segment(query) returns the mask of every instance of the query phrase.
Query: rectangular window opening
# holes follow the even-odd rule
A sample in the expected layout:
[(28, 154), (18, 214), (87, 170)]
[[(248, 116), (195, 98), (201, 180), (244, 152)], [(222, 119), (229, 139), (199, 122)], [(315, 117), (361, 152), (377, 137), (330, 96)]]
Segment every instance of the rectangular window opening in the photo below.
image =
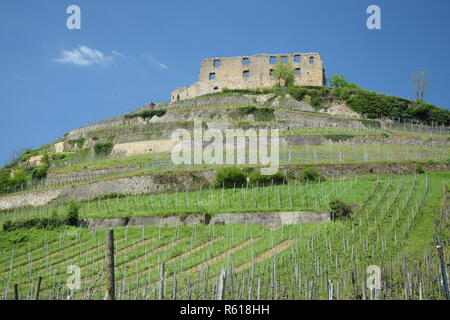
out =
[(281, 59), (282, 63), (285, 64), (286, 64), (288, 60), (287, 56), (282, 56)]
[(214, 80), (216, 78), (216, 74), (214, 73), (210, 73), (209, 76), (209, 80)]
[(300, 55), (294, 55), (294, 62), (299, 63), (300, 61)]
[(300, 68), (296, 68), (295, 70), (294, 68), (294, 74), (296, 75), (300, 75), (301, 73), (301, 69)]
[(245, 65), (248, 65), (250, 62), (249, 58), (243, 58), (242, 62), (244, 66)]
[(277, 58), (275, 56), (271, 56), (270, 59), (270, 64), (276, 64), (277, 62)]
[(243, 70), (243, 77), (245, 78), (249, 78), (250, 77), (250, 73), (249, 70), (245, 70), (244, 72)]
[(315, 59), (312, 55), (309, 59), (309, 63), (312, 64), (314, 64), (314, 61)]
[(213, 63), (214, 67), (220, 67), (221, 65), (221, 61), (219, 59), (215, 59)]

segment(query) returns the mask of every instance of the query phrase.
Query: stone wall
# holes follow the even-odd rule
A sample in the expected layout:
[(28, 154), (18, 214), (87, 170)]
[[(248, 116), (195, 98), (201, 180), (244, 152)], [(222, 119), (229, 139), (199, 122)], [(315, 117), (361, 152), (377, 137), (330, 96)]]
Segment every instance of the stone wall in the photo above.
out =
[(306, 224), (326, 222), (331, 220), (330, 212), (325, 211), (323, 212), (270, 212), (248, 213), (216, 214), (211, 219), (210, 224), (255, 224), (275, 226), (294, 224)]
[(112, 148), (111, 156), (123, 156), (127, 157), (141, 154), (152, 153), (171, 152), (172, 148), (176, 145), (180, 143), (179, 141), (171, 140), (158, 140), (154, 141), (142, 141), (126, 143), (118, 144), (114, 145), (113, 150)]
[(201, 63), (199, 81), (188, 87), (180, 88), (176, 88), (171, 95), (171, 101), (176, 101), (193, 98), (199, 96), (210, 93), (219, 92), (224, 88), (237, 89), (253, 89), (265, 87), (273, 87), (276, 82), (273, 76), (273, 71), (276, 62), (284, 59), (291, 62), (296, 71), (295, 80), (296, 85), (322, 86), (324, 82), (323, 72), (323, 63), (318, 53), (296, 53), (292, 54), (260, 54), (252, 56), (240, 57), (204, 59)]
[(211, 217), (209, 215), (201, 214), (176, 215), (133, 217), (103, 218), (81, 219), (79, 225), (84, 228), (95, 229), (130, 226), (165, 226), (174, 227), (178, 226), (205, 225), (211, 224), (213, 225), (236, 224), (253, 224), (277, 227), (282, 225), (303, 224), (316, 224), (331, 221), (331, 213), (327, 211), (316, 212), (308, 211), (306, 212), (267, 212), (245, 213), (230, 213), (218, 214)]
[(64, 193), (64, 189), (58, 189), (56, 190), (46, 191), (23, 193), (15, 195), (7, 196), (0, 197), (0, 209), (9, 209), (18, 207), (31, 206), (40, 206), (45, 205), (56, 199)]

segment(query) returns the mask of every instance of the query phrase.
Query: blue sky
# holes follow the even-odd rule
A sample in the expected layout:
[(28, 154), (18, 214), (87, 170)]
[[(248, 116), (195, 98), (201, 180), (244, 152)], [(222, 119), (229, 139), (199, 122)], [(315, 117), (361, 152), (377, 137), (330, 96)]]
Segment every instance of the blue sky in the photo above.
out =
[[(203, 58), (248, 55), (260, 53), (319, 52), (324, 60), (327, 75), (341, 73), (350, 81), (368, 89), (387, 94), (413, 98), (408, 74), (415, 69), (429, 70), (432, 85), (425, 97), (428, 102), (448, 108), (450, 104), (450, 0), (398, 0), (394, 1), (334, 0), (251, 1), (241, 0), (172, 1), (116, 0), (15, 0), (0, 2), (0, 166), (11, 160), (12, 151), (27, 147), (35, 148), (52, 141), (70, 130), (93, 122), (122, 114), (128, 109), (134, 109), (151, 101), (168, 102), (172, 88), (189, 85), (197, 80), (200, 62)], [(372, 4), (380, 5), (382, 14), (382, 30), (368, 30), (366, 26), (366, 8)], [(81, 30), (68, 30), (66, 8), (73, 3), (81, 7)]]

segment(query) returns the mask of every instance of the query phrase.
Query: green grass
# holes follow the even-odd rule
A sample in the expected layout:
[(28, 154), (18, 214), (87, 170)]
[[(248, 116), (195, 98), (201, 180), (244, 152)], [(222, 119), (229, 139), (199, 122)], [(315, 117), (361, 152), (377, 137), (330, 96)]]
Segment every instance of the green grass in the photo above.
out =
[[(171, 297), (173, 285), (169, 280), (176, 276), (178, 296), (185, 294), (191, 285), (199, 281), (201, 290), (190, 292), (192, 299), (208, 298), (222, 268), (234, 266), (235, 274), (228, 284), (226, 296), (230, 298), (246, 298), (237, 294), (241, 279), (253, 286), (251, 297), (255, 298), (257, 278), (261, 280), (261, 297), (284, 299), (283, 286), (295, 283), (295, 287), (304, 289), (292, 291), (293, 298), (326, 299), (328, 293), (324, 283), (330, 279), (340, 287), (339, 299), (359, 299), (360, 284), (352, 285), (351, 278), (345, 276), (357, 269), (361, 275), (369, 264), (381, 265), (390, 286), (383, 294), (386, 299), (404, 298), (402, 287), (405, 276), (400, 270), (411, 269), (425, 281), (422, 290), (424, 297), (430, 299), (440, 299), (435, 283), (426, 280), (436, 279), (436, 274), (428, 272), (429, 264), (417, 264), (425, 255), (433, 265), (437, 262), (432, 241), (434, 209), (438, 207), (443, 182), (449, 182), (450, 172), (416, 176), (384, 176), (379, 179), (360, 179), (370, 188), (357, 197), (353, 189), (348, 192), (360, 206), (352, 220), (312, 225), (287, 226), (273, 230), (259, 226), (243, 225), (221, 226), (116, 228), (116, 266), (117, 294), (120, 299), (138, 298), (154, 299), (158, 286), (160, 263), (166, 261), (167, 298)], [(64, 286), (67, 266), (74, 264), (81, 268), (82, 288), (75, 293), (75, 299), (87, 298), (92, 287), (92, 298), (101, 299), (105, 288), (105, 279), (102, 269), (104, 256), (105, 230), (92, 232), (71, 228), (51, 231), (0, 233), (0, 246), (2, 253), (0, 260), (0, 288), (5, 296), (8, 284), (18, 283), (23, 298), (32, 293), (37, 276), (43, 276), (41, 298), (48, 299), (53, 293), (53, 298), (60, 299), (68, 293)], [(310, 287), (310, 279), (316, 288), (311, 296), (305, 288)], [(418, 292), (416, 288), (410, 298), (417, 298)], [(281, 248), (275, 255), (271, 252), (272, 248)], [(361, 187), (353, 179), (345, 183), (355, 183), (355, 187)], [(276, 286), (272, 286), (272, 276), (276, 276)], [(432, 206), (420, 205), (420, 200)], [(231, 292), (231, 283), (236, 290)], [(296, 274), (296, 267), (302, 273)]]
[[(348, 180), (335, 180), (314, 184), (300, 184), (294, 181), (289, 184), (284, 185), (262, 186), (250, 188), (222, 189), (215, 189), (208, 187), (202, 190), (189, 192), (182, 190), (173, 193), (151, 194), (113, 198), (108, 200), (88, 201), (82, 201), (79, 213), (81, 218), (112, 217), (121, 217), (176, 214), (181, 215), (196, 213), (210, 214), (244, 212), (257, 212), (294, 211), (302, 210), (317, 211), (329, 210), (328, 203), (334, 198), (339, 198), (351, 203), (357, 203), (373, 185), (372, 179), (363, 179), (355, 177)], [(23, 209), (3, 216), (0, 220), (0, 224), (7, 219), (24, 219), (39, 216), (50, 216), (55, 209), (59, 215), (64, 215), (66, 211), (66, 205), (61, 205), (54, 207), (47, 206), (35, 209)]]
[[(209, 299), (221, 269), (233, 267), (233, 276), (227, 280), (226, 298), (247, 299), (249, 284), (252, 288), (251, 298), (256, 298), (258, 278), (261, 282), (261, 299), (328, 299), (327, 282), (331, 281), (339, 290), (339, 297), (334, 293), (334, 299), (361, 299), (361, 279), (368, 265), (379, 265), (389, 286), (383, 285), (382, 299), (419, 299), (419, 281), (421, 281), (423, 299), (441, 299), (437, 270), (438, 262), (433, 241), (435, 211), (441, 208), (442, 184), (450, 182), (450, 171), (412, 176), (397, 176), (393, 175), (364, 177), (342, 181), (338, 191), (343, 199), (356, 205), (352, 219), (313, 225), (295, 225), (272, 228), (253, 225), (154, 227), (135, 227), (115, 228), (117, 298), (122, 299), (154, 299), (158, 294), (161, 262), (165, 262), (166, 278), (166, 298), (171, 299), (174, 288), (172, 278), (177, 280), (177, 299)], [(91, 292), (94, 299), (102, 299), (105, 291), (104, 256), (105, 230), (92, 231), (69, 227), (51, 231), (36, 230), (0, 232), (0, 293), (4, 298), (9, 287), (8, 299), (12, 299), (12, 285), (18, 283), (21, 298), (32, 298), (37, 277), (43, 276), (41, 298), (64, 299), (69, 292), (65, 286), (68, 265), (78, 265), (81, 269), (82, 288), (76, 291), (74, 298), (85, 299)], [(413, 274), (413, 296), (402, 290), (409, 273)], [(357, 282), (353, 284), (351, 275), (356, 273)], [(345, 185), (353, 184), (353, 188), (346, 189)], [(449, 235), (447, 230), (440, 236), (445, 237)], [(233, 190), (228, 190), (233, 201)], [(239, 292), (245, 287), (244, 296)], [(326, 183), (318, 188), (326, 189)], [(332, 193), (334, 189), (327, 189), (327, 193)]]
[[(415, 146), (405, 145), (364, 145), (348, 146), (334, 145), (330, 146), (322, 145), (319, 146), (307, 145), (280, 147), (281, 157), (280, 164), (289, 164), (289, 152), (291, 152), (291, 164), (305, 164), (312, 163), (321, 164), (332, 163), (351, 163), (366, 162), (364, 156), (364, 152), (367, 152), (367, 160), (371, 162), (388, 161), (405, 161), (412, 160), (423, 161), (431, 159), (444, 160), (450, 157), (450, 152), (447, 146), (435, 146), (419, 145)], [(104, 158), (78, 163), (50, 171), (56, 173), (61, 173), (109, 168), (132, 166), (137, 166), (151, 168), (152, 161), (162, 161), (166, 163), (170, 162), (170, 153), (153, 153), (128, 157), (110, 158)], [(207, 168), (213, 166), (201, 165), (200, 168)], [(314, 151), (317, 155), (314, 159)], [(165, 169), (161, 167), (158, 169)]]

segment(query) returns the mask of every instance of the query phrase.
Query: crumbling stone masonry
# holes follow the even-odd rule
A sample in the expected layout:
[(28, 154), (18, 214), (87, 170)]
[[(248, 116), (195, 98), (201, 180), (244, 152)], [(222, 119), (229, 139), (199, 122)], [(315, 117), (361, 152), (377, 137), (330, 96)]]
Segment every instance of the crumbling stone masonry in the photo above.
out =
[(260, 54), (252, 56), (247, 56), (224, 58), (211, 58), (203, 60), (200, 67), (199, 81), (188, 87), (176, 88), (171, 95), (171, 101), (176, 101), (193, 98), (199, 96), (210, 93), (219, 92), (224, 88), (235, 89), (252, 89), (266, 87), (272, 87), (276, 82), (273, 76), (273, 70), (276, 63), (280, 61), (284, 63), (290, 60), (295, 70), (295, 84), (300, 86), (304, 85), (321, 86), (324, 84), (324, 74), (323, 63), (318, 53), (294, 53), (292, 54)]

